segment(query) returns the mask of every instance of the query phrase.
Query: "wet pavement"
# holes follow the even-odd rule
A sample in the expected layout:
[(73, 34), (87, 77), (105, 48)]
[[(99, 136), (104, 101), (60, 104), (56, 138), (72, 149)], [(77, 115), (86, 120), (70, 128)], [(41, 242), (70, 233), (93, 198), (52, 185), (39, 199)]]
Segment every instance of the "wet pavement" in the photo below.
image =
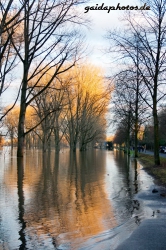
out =
[(118, 247), (117, 246), (116, 250), (165, 250), (166, 248), (166, 219), (160, 219), (152, 220), (154, 219), (150, 219), (142, 222), (140, 226), (135, 230), (129, 238)]

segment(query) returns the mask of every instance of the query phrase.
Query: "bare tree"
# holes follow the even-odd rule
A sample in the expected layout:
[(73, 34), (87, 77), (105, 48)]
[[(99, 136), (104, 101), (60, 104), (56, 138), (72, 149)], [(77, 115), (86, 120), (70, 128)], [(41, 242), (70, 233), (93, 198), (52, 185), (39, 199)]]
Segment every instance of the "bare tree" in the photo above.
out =
[[(21, 84), (21, 92), (20, 111), (18, 129), (18, 145), (17, 156), (22, 158), (23, 154), (24, 140), (25, 134), (24, 129), (26, 109), (34, 99), (47, 89), (53, 80), (60, 74), (64, 72), (73, 66), (77, 60), (78, 52), (81, 48), (81, 44), (80, 40), (82, 39), (75, 28), (77, 24), (81, 24), (83, 20), (76, 9), (77, 5), (82, 2), (75, 0), (64, 1), (32, 0), (27, 0), (23, 9), (24, 10), (23, 14), (24, 18), (23, 25), (24, 43), (21, 51), (18, 49), (17, 45), (13, 43), (13, 45), (18, 55), (23, 67), (23, 76)], [(47, 84), (42, 84), (43, 75), (49, 74), (49, 69), (53, 69), (53, 72)], [(38, 91), (36, 95), (31, 95), (34, 89), (40, 86), (40, 91)]]
[[(51, 139), (54, 134), (54, 144), (56, 152), (59, 152), (60, 148), (60, 143), (64, 134), (65, 130), (63, 130), (63, 122), (65, 118), (66, 115), (67, 97), (66, 91), (68, 83), (68, 79), (65, 78), (63, 73), (62, 76), (54, 79), (48, 88), (42, 93), (38, 96), (37, 95), (37, 94), (41, 89), (42, 88), (38, 87), (33, 90), (33, 95), (35, 95), (36, 97), (31, 104), (31, 105), (34, 109), (37, 117), (37, 124), (40, 125), (37, 130), (34, 131), (38, 136), (42, 142), (43, 146), (43, 150), (45, 151), (50, 148), (51, 144)], [(50, 76), (48, 76), (43, 79), (43, 84), (48, 82), (50, 78)]]
[(132, 133), (132, 138), (134, 134), (134, 136), (132, 144), (134, 146), (135, 150), (135, 157), (139, 156), (138, 155), (137, 149), (138, 143), (138, 134), (142, 124), (146, 121), (149, 114), (148, 113), (148, 108), (146, 104), (142, 99), (140, 96), (140, 93), (144, 92), (144, 84), (143, 84), (141, 79), (139, 78), (138, 80), (138, 74), (137, 69), (134, 68), (136, 67), (131, 67), (126, 70), (124, 70), (118, 73), (115, 78), (115, 88), (112, 102), (113, 102), (114, 105), (113, 110), (114, 116), (113, 123), (118, 126), (118, 130), (120, 124), (125, 123), (126, 132), (127, 150), (129, 153), (130, 143), (130, 138)]
[[(17, 55), (13, 47), (13, 42), (17, 43), (17, 47), (18, 51), (19, 51), (22, 41), (22, 34), (20, 26), (20, 24), (22, 20), (22, 15), (21, 15), (23, 8), (24, 4), (20, 6), (16, 5), (15, 1), (12, 0), (8, 1), (3, 0), (1, 1), (0, 2), (0, 100), (2, 100), (3, 94), (7, 89), (10, 85), (13, 78), (12, 76), (13, 70), (16, 66), (18, 64)], [(0, 117), (0, 122), (4, 118), (9, 111), (13, 108), (15, 104), (18, 99), (18, 95), (14, 103), (8, 107), (10, 109), (4, 109)]]
[(113, 141), (114, 144), (117, 144), (121, 146), (127, 141), (126, 125), (126, 122), (124, 121), (120, 121), (120, 122), (117, 127), (116, 130), (115, 135)]
[[(166, 57), (166, 23), (165, 19), (166, 13), (166, 1), (160, 0), (149, 0), (147, 3), (150, 7), (151, 10), (147, 12), (139, 12), (137, 16), (133, 17), (130, 13), (126, 18), (129, 27), (127, 31), (123, 35), (115, 33), (110, 33), (109, 36), (110, 39), (116, 43), (117, 49), (126, 57), (130, 58), (137, 68), (139, 74), (143, 80), (145, 85), (146, 91), (145, 90), (146, 95), (141, 94), (141, 96), (147, 104), (152, 109), (154, 128), (154, 161), (156, 165), (160, 165), (159, 148), (159, 132), (158, 109), (158, 105), (165, 96), (166, 92), (165, 87), (165, 79)], [(137, 52), (139, 55), (139, 68), (137, 61)], [(147, 100), (147, 90), (149, 93), (150, 98)]]
[[(6, 114), (4, 121), (4, 125), (7, 129), (7, 136), (8, 134), (10, 138), (11, 148), (12, 150), (14, 145), (14, 140), (17, 139), (18, 133), (17, 129), (18, 123), (19, 112), (19, 108), (20, 107), (16, 106)], [(6, 110), (9, 110), (10, 108), (11, 107), (6, 107)]]
[[(70, 87), (68, 87), (66, 91), (67, 93), (67, 100), (68, 104), (67, 109), (66, 118), (65, 137), (68, 142), (70, 146), (70, 149), (74, 152), (76, 151), (76, 147), (78, 142), (80, 129), (79, 130), (80, 122), (80, 105), (82, 97), (81, 96), (79, 89), (76, 88), (80, 86), (76, 84), (75, 86), (70, 85)], [(74, 80), (71, 77), (70, 81)]]
[(70, 82), (67, 89), (67, 108), (68, 110), (66, 114), (66, 130), (65, 134), (66, 138), (69, 143), (71, 149), (75, 152), (78, 142), (81, 151), (86, 150), (86, 146), (96, 138), (103, 135), (105, 133), (106, 125), (106, 121), (105, 116), (107, 112), (110, 99), (110, 95), (112, 88), (106, 84), (103, 76), (99, 69), (91, 65), (85, 65), (76, 66), (67, 78), (70, 79)]
[(53, 114), (52, 110), (51, 105), (50, 95), (48, 94), (49, 88), (43, 92), (43, 93), (36, 97), (35, 101), (34, 99), (35, 105), (32, 106), (35, 108), (36, 113), (37, 123), (41, 126), (39, 126), (37, 131), (34, 130), (40, 139), (42, 143), (42, 146), (43, 152), (46, 152), (47, 148), (48, 148), (53, 128)]
[(79, 144), (81, 152), (82, 151), (86, 150), (86, 148), (88, 144), (96, 139), (103, 138), (103, 141), (106, 133), (107, 122), (105, 117), (108, 110), (108, 104), (110, 100), (110, 93), (111, 89), (107, 89), (100, 94), (96, 96), (91, 95), (87, 93), (87, 95), (83, 103), (82, 110), (81, 109), (80, 129)]

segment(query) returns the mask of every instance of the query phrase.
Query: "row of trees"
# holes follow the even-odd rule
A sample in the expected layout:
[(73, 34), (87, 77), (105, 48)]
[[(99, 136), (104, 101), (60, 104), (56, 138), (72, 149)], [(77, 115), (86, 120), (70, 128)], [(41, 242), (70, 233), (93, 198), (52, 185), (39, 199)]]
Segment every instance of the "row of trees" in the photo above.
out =
[[(87, 146), (91, 143), (97, 142), (101, 140), (105, 140), (106, 120), (105, 116), (108, 110), (108, 105), (110, 100), (111, 88), (104, 79), (103, 74), (100, 70), (92, 65), (82, 64), (84, 65), (78, 65), (69, 70), (61, 75), (56, 81), (52, 81), (49, 87), (41, 94), (37, 95), (41, 89), (41, 83), (46, 85), (51, 76), (51, 72), (42, 76), (37, 86), (33, 89), (32, 96), (36, 96), (31, 105), (27, 110), (26, 114), (24, 131), (26, 138), (26, 142), (27, 146), (37, 146), (39, 140), (44, 152), (45, 151), (53, 146), (53, 144), (57, 152), (60, 150), (60, 143), (66, 141), (73, 151), (75, 151), (78, 144), (81, 151), (86, 150)], [(5, 122), (10, 138), (12, 147), (14, 142), (17, 138), (19, 133), (17, 128), (19, 117), (20, 107), (15, 107), (6, 115)]]
[[(17, 75), (21, 82), (17, 87), (18, 91), (16, 99), (12, 105), (1, 112), (0, 122), (3, 122), (5, 117), (5, 122), (10, 132), (12, 142), (16, 132), (17, 136), (17, 156), (22, 157), (23, 153), (25, 138), (31, 137), (30, 134), (34, 133), (39, 137), (42, 142), (45, 151), (50, 137), (54, 134), (56, 147), (59, 151), (59, 143), (64, 135), (71, 148), (75, 151), (77, 143), (79, 142), (81, 150), (85, 149), (87, 144), (95, 138), (102, 136), (104, 131), (106, 122), (105, 118), (110, 90), (106, 89), (102, 84), (101, 75), (82, 67), (80, 71), (77, 62), (82, 56), (84, 39), (82, 30), (86, 22), (79, 12), (79, 5), (84, 3), (84, 1), (74, 0), (50, 0), (28, 0), (16, 1), (12, 0), (8, 1), (2, 0), (0, 3), (0, 17), (1, 21), (0, 26), (1, 49), (0, 58), (0, 99), (2, 100), (5, 91), (12, 86), (13, 76)], [(26, 122), (26, 115), (31, 105), (33, 108), (33, 118), (31, 122)], [(15, 116), (16, 109), (18, 112), (18, 120), (14, 118), (11, 124), (9, 121), (9, 116)], [(12, 110), (19, 99), (20, 101), (20, 107)], [(70, 71), (75, 64), (74, 71)], [(20, 75), (14, 73), (21, 71)]]
[(150, 7), (150, 11), (138, 11), (137, 14), (128, 12), (124, 19), (125, 30), (122, 33), (109, 31), (108, 38), (111, 43), (110, 52), (116, 51), (116, 58), (118, 54), (122, 63), (123, 70), (116, 74), (115, 79), (115, 85), (116, 89), (115, 96), (115, 104), (119, 103), (115, 107), (115, 113), (122, 117), (118, 121), (118, 128), (126, 127), (127, 142), (129, 148), (129, 137), (134, 131), (135, 137), (135, 156), (137, 156), (137, 145), (138, 131), (142, 124), (150, 118), (153, 117), (154, 136), (154, 161), (156, 165), (160, 165), (159, 148), (159, 120), (158, 113), (160, 104), (164, 102), (166, 93), (165, 89), (166, 57), (166, 0), (150, 0), (146, 3)]
[[(140, 125), (139, 130), (137, 136), (138, 146), (142, 146), (146, 148), (148, 150), (154, 150), (154, 131), (153, 120), (151, 119), (147, 119), (145, 123), (142, 125)], [(159, 123), (159, 145), (162, 146), (166, 146), (166, 132), (165, 134), (166, 128), (165, 118), (166, 116), (166, 111), (165, 107), (161, 108), (159, 112), (158, 111)], [(114, 143), (122, 146), (122, 148), (127, 145), (127, 141), (128, 137), (127, 133), (126, 128), (128, 124), (126, 124), (122, 122), (123, 123), (119, 123), (115, 133), (114, 139)], [(135, 145), (135, 140), (134, 135), (135, 137), (135, 132), (134, 125), (131, 129), (129, 137), (130, 147), (128, 153), (130, 153), (130, 149), (134, 147)], [(126, 150), (128, 150), (128, 149), (126, 146)]]
[(116, 137), (118, 137), (121, 133), (120, 140), (123, 144), (125, 141), (127, 151), (130, 152), (130, 146), (134, 146), (135, 150), (135, 157), (139, 156), (138, 155), (138, 148), (137, 148), (139, 136), (139, 132), (142, 126), (147, 119), (148, 111), (148, 107), (141, 98), (140, 95), (144, 88), (140, 81), (138, 83), (137, 73), (132, 67), (119, 73), (116, 77), (116, 85), (113, 99), (114, 107), (114, 122), (118, 127), (117, 132), (115, 138), (115, 143), (117, 143)]

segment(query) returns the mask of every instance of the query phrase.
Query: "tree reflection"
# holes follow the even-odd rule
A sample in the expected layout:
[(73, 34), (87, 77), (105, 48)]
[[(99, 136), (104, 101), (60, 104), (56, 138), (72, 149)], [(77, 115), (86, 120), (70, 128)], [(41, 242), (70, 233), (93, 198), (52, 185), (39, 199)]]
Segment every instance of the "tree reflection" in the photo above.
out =
[(23, 167), (23, 159), (10, 158), (6, 158), (5, 169), (3, 180), (5, 184), (5, 190), (9, 189), (4, 198), (4, 206), (6, 206), (6, 196), (10, 201), (7, 206), (14, 204), (15, 196), (17, 192), (16, 205), (20, 214), (14, 216), (15, 210), (14, 206), (8, 211), (4, 213), (4, 222), (6, 219), (6, 213), (9, 215), (8, 220), (9, 222), (12, 218), (16, 229), (14, 233), (13, 226), (11, 222), (11, 229), (5, 231), (5, 237), (9, 239), (9, 232), (11, 232), (9, 242), (16, 242), (16, 249), (52, 249), (56, 248), (61, 249), (75, 249), (88, 239), (93, 241), (97, 241), (98, 235), (105, 234), (105, 232), (123, 223), (132, 217), (138, 225), (143, 212), (142, 206), (135, 197), (135, 193), (139, 192), (142, 185), (140, 167), (139, 163), (133, 160), (130, 161), (122, 152), (112, 152), (101, 150), (97, 150), (82, 152), (78, 151), (74, 154), (66, 149), (58, 155), (53, 151), (48, 154), (42, 155), (42, 151), (38, 150), (32, 150), (26, 151), (26, 155)]
[(19, 214), (18, 219), (20, 224), (21, 230), (20, 228), (19, 234), (20, 238), (19, 239), (21, 242), (21, 244), (19, 248), (20, 250), (27, 249), (26, 246), (25, 230), (26, 226), (26, 222), (24, 220), (24, 194), (23, 187), (24, 173), (23, 158), (18, 158), (17, 161), (17, 178), (18, 196), (18, 204)]
[(38, 182), (34, 186), (29, 205), (26, 210), (26, 221), (28, 221), (27, 226), (31, 228), (31, 237), (37, 237), (40, 242), (41, 235), (48, 235), (52, 240), (52, 245), (56, 246), (60, 240), (61, 242), (61, 234), (68, 242), (75, 238), (97, 234), (105, 230), (115, 227), (116, 223), (110, 201), (108, 199), (104, 184), (100, 184), (104, 181), (105, 171), (105, 156), (102, 157), (102, 154), (98, 156), (87, 153), (80, 154), (79, 151), (75, 154), (68, 152), (64, 153), (49, 156), (46, 153), (42, 159), (42, 164), (38, 170), (40, 175), (38, 178)]
[(135, 175), (134, 182), (135, 190), (135, 194), (138, 193), (138, 168), (137, 170), (138, 166), (138, 163), (136, 159), (134, 159), (134, 165)]

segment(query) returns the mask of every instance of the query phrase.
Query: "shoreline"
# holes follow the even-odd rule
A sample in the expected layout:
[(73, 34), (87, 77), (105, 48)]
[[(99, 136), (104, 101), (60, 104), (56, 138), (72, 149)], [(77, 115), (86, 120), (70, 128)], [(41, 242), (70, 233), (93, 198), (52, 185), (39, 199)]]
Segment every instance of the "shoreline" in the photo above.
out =
[(137, 159), (138, 162), (142, 165), (144, 170), (150, 175), (154, 178), (154, 182), (156, 185), (166, 187), (166, 158), (160, 156), (161, 162), (160, 166), (158, 166), (154, 165), (153, 159), (153, 155), (151, 155), (144, 153), (140, 153), (138, 158)]

